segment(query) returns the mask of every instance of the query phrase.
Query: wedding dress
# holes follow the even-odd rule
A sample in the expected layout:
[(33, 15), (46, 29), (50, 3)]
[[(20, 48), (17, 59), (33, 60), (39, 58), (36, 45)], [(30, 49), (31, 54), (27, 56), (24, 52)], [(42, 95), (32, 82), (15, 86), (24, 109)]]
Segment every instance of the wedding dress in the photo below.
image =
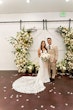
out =
[[(44, 83), (50, 82), (48, 70), (48, 62), (45, 62), (40, 59), (42, 58), (39, 58), (39, 64), (40, 66), (39, 71), (36, 77), (30, 76), (23, 76), (15, 81), (13, 82), (12, 86), (14, 90), (22, 93), (28, 93), (29, 94), (38, 93), (45, 90), (46, 86), (45, 88)], [(43, 52), (48, 52), (46, 50)], [(42, 55), (42, 50), (41, 53)]]

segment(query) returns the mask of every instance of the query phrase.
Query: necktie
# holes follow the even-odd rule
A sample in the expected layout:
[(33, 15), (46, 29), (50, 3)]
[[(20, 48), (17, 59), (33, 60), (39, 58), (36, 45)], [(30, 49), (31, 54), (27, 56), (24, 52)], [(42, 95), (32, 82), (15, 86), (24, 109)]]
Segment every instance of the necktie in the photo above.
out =
[(50, 51), (51, 47), (49, 44), (49, 49)]

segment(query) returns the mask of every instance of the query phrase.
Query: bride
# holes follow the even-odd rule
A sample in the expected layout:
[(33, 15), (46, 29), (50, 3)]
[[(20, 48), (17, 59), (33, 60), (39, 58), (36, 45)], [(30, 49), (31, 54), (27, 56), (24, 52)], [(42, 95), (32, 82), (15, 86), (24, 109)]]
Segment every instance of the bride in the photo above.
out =
[(46, 86), (45, 88), (44, 83), (50, 82), (48, 70), (48, 61), (46, 61), (46, 62), (41, 59), (41, 54), (43, 53), (47, 53), (46, 45), (45, 41), (41, 41), (41, 44), (39, 49), (38, 50), (39, 64), (40, 66), (38, 74), (36, 77), (30, 76), (23, 76), (15, 81), (13, 82), (12, 86), (14, 90), (22, 93), (28, 93), (29, 94), (38, 93), (45, 90)]

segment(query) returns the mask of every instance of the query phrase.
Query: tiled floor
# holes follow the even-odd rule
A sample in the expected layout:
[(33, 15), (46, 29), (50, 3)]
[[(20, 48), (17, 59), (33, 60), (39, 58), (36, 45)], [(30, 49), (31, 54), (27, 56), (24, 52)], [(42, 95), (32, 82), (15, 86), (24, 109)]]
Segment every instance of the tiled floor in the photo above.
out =
[(0, 110), (73, 110), (73, 79), (71, 79), (67, 76), (57, 76), (55, 82), (51, 83), (49, 83), (45, 84), (46, 88), (43, 92), (36, 94), (27, 94), (19, 93), (15, 91), (12, 89), (12, 85), (13, 81), (14, 81), (18, 78), (22, 76), (23, 75), (19, 74), (15, 71), (0, 71)]

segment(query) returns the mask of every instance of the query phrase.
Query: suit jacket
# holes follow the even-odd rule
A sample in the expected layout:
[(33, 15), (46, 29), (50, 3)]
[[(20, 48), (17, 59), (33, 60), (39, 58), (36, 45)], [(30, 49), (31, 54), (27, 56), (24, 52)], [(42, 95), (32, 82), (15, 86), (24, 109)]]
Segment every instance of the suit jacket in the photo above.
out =
[(47, 47), (48, 52), (50, 55), (50, 62), (54, 62), (54, 60), (58, 60), (58, 50), (57, 46), (51, 45), (50, 46), (50, 50), (49, 48), (49, 44)]

